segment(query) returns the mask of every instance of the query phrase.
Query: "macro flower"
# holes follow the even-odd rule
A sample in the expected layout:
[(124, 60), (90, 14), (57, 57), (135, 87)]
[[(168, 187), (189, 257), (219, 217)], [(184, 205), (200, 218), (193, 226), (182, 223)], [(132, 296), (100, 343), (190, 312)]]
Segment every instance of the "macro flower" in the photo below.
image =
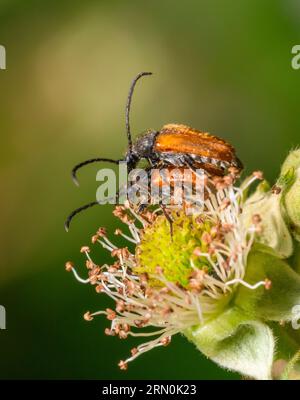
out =
[[(299, 252), (295, 243), (298, 234), (299, 220), (299, 199), (294, 192), (299, 189), (300, 162), (290, 166), (287, 160), (275, 185), (271, 188), (264, 179), (261, 171), (256, 171), (238, 186), (236, 172), (232, 168), (225, 177), (209, 177), (206, 184), (205, 201), (197, 213), (187, 214), (183, 205), (168, 206), (168, 212), (172, 221), (172, 235), (169, 222), (160, 206), (149, 208), (139, 213), (137, 207), (127, 202), (123, 205), (116, 206), (113, 213), (124, 226), (113, 233), (128, 241), (128, 246), (121, 248), (115, 245), (105, 228), (99, 228), (91, 240), (94, 245), (99, 244), (111, 253), (113, 261), (111, 266), (92, 259), (90, 246), (82, 246), (81, 251), (86, 257), (87, 278), (82, 278), (70, 261), (65, 266), (80, 282), (93, 285), (97, 293), (106, 295), (112, 299), (114, 307), (85, 313), (84, 318), (88, 321), (99, 315), (105, 315), (111, 325), (105, 328), (105, 334), (125, 339), (129, 336), (144, 338), (144, 342), (131, 350), (131, 354), (118, 364), (121, 369), (126, 370), (129, 363), (147, 351), (159, 346), (167, 346), (174, 334), (181, 333), (194, 343), (199, 350), (222, 367), (240, 372), (244, 376), (259, 379), (298, 376), (296, 370), (299, 357), (295, 355), (300, 340), (294, 337), (294, 345), (284, 351), (283, 338), (288, 336), (287, 327), (292, 319), (292, 308), (300, 302)], [(290, 198), (296, 199), (296, 205), (291, 203)], [(295, 154), (291, 153), (290, 157), (294, 160)], [(250, 190), (258, 182), (256, 189)]]

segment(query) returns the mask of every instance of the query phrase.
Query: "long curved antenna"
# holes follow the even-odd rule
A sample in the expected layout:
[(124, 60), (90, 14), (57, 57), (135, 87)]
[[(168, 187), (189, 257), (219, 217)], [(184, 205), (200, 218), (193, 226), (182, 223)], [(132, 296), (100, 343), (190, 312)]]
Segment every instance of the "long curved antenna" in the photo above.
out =
[(118, 164), (120, 160), (116, 160), (105, 158), (95, 158), (84, 161), (78, 164), (73, 168), (71, 173), (72, 177), (73, 180), (76, 185), (79, 186), (79, 183), (76, 175), (78, 170), (79, 169), (84, 166), (95, 162), (108, 162), (116, 164)]
[(129, 152), (131, 151), (132, 147), (132, 139), (131, 135), (129, 119), (130, 113), (130, 109), (131, 105), (132, 97), (134, 90), (136, 84), (139, 79), (144, 76), (148, 75), (152, 75), (152, 72), (141, 72), (136, 76), (132, 82), (129, 92), (127, 100), (126, 109), (126, 129), (128, 141), (128, 148)]
[(111, 200), (115, 199), (117, 203), (121, 195), (124, 194), (124, 187), (121, 188), (123, 189), (120, 189), (117, 191), (115, 196), (112, 196), (104, 200), (94, 201), (87, 204), (76, 209), (70, 213), (66, 220), (64, 224), (65, 230), (68, 232), (70, 225), (71, 222), (76, 215), (82, 211), (83, 211), (96, 205), (98, 205), (105, 204)]
[(69, 229), (69, 227), (71, 222), (75, 215), (76, 215), (82, 211), (89, 208), (94, 206), (95, 205), (100, 204), (96, 201), (95, 201), (87, 204), (74, 210), (67, 218), (64, 224), (65, 229), (68, 233)]

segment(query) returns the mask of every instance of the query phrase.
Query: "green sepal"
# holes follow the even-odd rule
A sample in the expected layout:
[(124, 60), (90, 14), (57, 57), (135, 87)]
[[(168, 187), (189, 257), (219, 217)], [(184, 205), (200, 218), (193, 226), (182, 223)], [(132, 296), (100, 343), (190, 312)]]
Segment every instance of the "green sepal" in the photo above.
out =
[(290, 360), (293, 356), (300, 348), (300, 330), (295, 330), (290, 323), (269, 322), (268, 325), (272, 330), (274, 335), (276, 338), (276, 352), (275, 359), (277, 360), (279, 359)]
[(283, 195), (282, 202), (282, 207), (284, 211), (286, 216), (287, 216), (291, 231), (295, 239), (299, 242), (300, 240), (300, 168), (298, 168), (296, 178), (293, 184), (288, 188)]
[(297, 364), (299, 364), (300, 358), (300, 350), (298, 350), (294, 355), (288, 362), (281, 377), (281, 380), (300, 380), (300, 371), (299, 366), (297, 369)]
[(281, 190), (285, 191), (289, 189), (295, 181), (296, 177), (295, 168), (293, 167), (288, 168), (290, 169), (284, 170), (284, 173), (281, 173), (275, 185), (276, 186), (280, 188)]
[(258, 321), (250, 320), (248, 316), (241, 310), (237, 307), (232, 307), (221, 314), (217, 317), (206, 324), (197, 326), (187, 329), (184, 333), (189, 340), (194, 343), (199, 350), (215, 362), (224, 368), (238, 372), (242, 375), (261, 380), (271, 379), (271, 372), (274, 350), (274, 339), (271, 331), (268, 326)]
[(251, 285), (269, 278), (272, 287), (268, 290), (263, 286), (257, 288), (253, 290), (241, 285), (238, 286), (235, 297), (234, 303), (242, 309), (254, 319), (258, 319), (277, 321), (289, 321), (293, 318), (292, 309), (294, 305), (300, 304), (300, 276), (291, 268), (287, 262), (279, 258), (273, 250), (266, 246), (261, 244), (255, 244), (250, 252), (248, 256), (246, 274), (243, 280)]
[(285, 217), (290, 226), (291, 232), (296, 240), (300, 242), (300, 149), (298, 149), (290, 152), (288, 156), (282, 165), (281, 172), (278, 182), (285, 181), (290, 181), (286, 185), (282, 198), (282, 210)]
[(292, 268), (299, 274), (300, 274), (300, 243), (298, 242), (296, 242), (294, 246), (294, 252), (292, 256), (288, 261)]
[(292, 150), (286, 158), (282, 165), (281, 170), (281, 174), (279, 175), (284, 175), (288, 173), (288, 171), (292, 169), (297, 170), (300, 166), (300, 149), (295, 149), (297, 150)]

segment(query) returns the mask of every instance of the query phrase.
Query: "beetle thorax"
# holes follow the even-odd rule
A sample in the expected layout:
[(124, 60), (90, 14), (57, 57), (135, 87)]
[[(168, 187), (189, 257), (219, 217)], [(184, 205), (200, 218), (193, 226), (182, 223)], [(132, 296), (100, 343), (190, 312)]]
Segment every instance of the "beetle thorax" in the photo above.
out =
[(153, 149), (155, 141), (156, 135), (157, 137), (158, 132), (154, 131), (149, 131), (137, 138), (134, 144), (133, 145), (132, 152), (138, 159), (145, 158), (150, 158), (153, 154)]

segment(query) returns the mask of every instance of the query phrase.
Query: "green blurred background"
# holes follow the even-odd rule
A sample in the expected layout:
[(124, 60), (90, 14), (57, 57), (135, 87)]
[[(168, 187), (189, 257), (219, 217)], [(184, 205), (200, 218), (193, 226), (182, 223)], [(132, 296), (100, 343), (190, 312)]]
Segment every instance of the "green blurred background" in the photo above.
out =
[[(63, 223), (66, 216), (72, 209), (94, 199), (97, 186), (95, 175), (99, 165), (87, 167), (80, 174), (81, 188), (74, 187), (70, 178), (70, 170), (77, 162), (96, 156), (119, 157), (127, 147), (124, 129), (124, 106), (131, 79), (140, 71), (149, 70), (155, 73), (138, 84), (132, 108), (132, 127), (135, 134), (149, 128), (159, 128), (167, 122), (185, 123), (221, 136), (233, 143), (248, 170), (262, 169), (270, 181), (276, 177), (281, 162), (291, 147), (299, 145), (300, 72), (291, 68), (291, 47), (300, 43), (300, 4), (298, 0), (196, 0), (176, 1), (172, 0), (132, 1), (1, 0), (0, 5), (0, 43), (7, 49), (7, 70), (0, 71), (1, 255), (0, 284), (0, 301), (7, 309), (7, 330), (0, 330), (0, 378), (85, 378), (90, 379), (113, 378), (156, 378), (235, 379), (237, 375), (222, 371), (199, 353), (182, 337), (177, 336), (167, 348), (153, 350), (135, 361), (126, 373), (119, 371), (116, 362), (126, 357), (134, 343), (104, 336), (103, 331), (108, 322), (101, 318), (86, 324), (81, 315), (87, 310), (97, 310), (109, 303), (88, 286), (81, 285), (63, 270), (65, 261), (71, 259), (84, 270), (84, 258), (79, 252), (80, 245), (89, 244), (90, 237), (99, 226), (107, 226), (111, 232), (117, 225), (111, 214), (111, 206), (104, 206), (87, 211), (75, 220), (68, 235), (64, 232)], [(108, 260), (106, 253), (98, 248), (95, 253), (99, 260)]]

